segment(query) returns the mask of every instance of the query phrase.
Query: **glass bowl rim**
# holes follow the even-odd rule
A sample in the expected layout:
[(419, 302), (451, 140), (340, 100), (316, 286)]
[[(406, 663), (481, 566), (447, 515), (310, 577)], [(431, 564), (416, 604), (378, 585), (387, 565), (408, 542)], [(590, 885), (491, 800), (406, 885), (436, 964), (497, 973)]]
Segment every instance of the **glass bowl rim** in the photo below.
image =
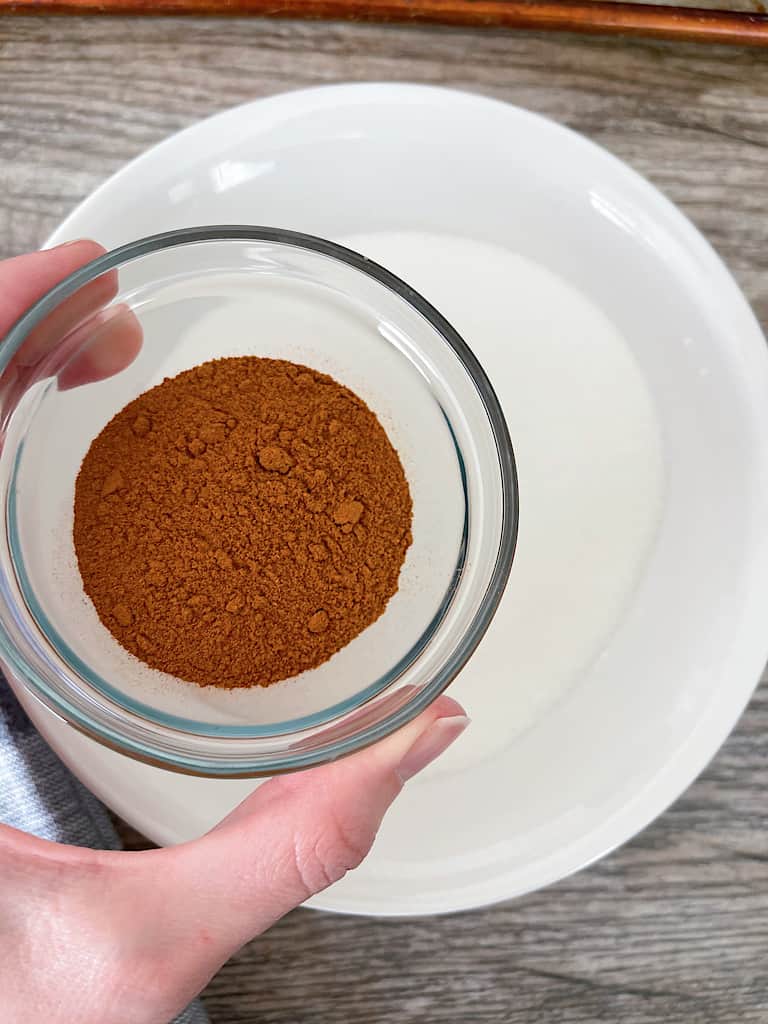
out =
[[(440, 312), (417, 291), (384, 267), (349, 248), (317, 236), (280, 228), (242, 225), (212, 225), (166, 231), (119, 246), (72, 272), (32, 305), (11, 327), (0, 347), (0, 375), (30, 332), (63, 301), (102, 274), (146, 255), (188, 244), (228, 241), (270, 242), (299, 248), (336, 259), (380, 283), (422, 316), (455, 353), (482, 401), (496, 447), (502, 495), (502, 519), (494, 566), (478, 607), (443, 668), (397, 711), (370, 725), (345, 742), (335, 742), (299, 759), (302, 767), (350, 753), (382, 738), (412, 719), (446, 689), (475, 650), (491, 622), (505, 588), (515, 553), (519, 522), (519, 495), (515, 456), (500, 402), (483, 368), (466, 342)], [(262, 740), (329, 724), (356, 710), (386, 690), (401, 672), (391, 678), (391, 671), (353, 696), (317, 714), (265, 727), (207, 726), (198, 732), (182, 725), (205, 726), (176, 716), (151, 717), (147, 720), (167, 731), (194, 739)], [(0, 651), (18, 670), (22, 683), (55, 712), (75, 727), (100, 742), (149, 762), (184, 771), (195, 768), (159, 750), (147, 750), (109, 730), (105, 730), (49, 686), (0, 628)], [(435, 617), (405, 658), (410, 666), (423, 650), (436, 624)], [(12, 480), (4, 510), (7, 530), (16, 517), (10, 504), (13, 492)], [(145, 718), (142, 707), (116, 702), (122, 711)], [(66, 659), (69, 668), (79, 674), (81, 669)], [(218, 771), (213, 774), (238, 775), (244, 772)], [(464, 473), (462, 454), (457, 445), (457, 456)], [(37, 624), (50, 644), (52, 638)], [(277, 770), (286, 770), (295, 766), (288, 763)], [(262, 774), (262, 768), (244, 774)]]

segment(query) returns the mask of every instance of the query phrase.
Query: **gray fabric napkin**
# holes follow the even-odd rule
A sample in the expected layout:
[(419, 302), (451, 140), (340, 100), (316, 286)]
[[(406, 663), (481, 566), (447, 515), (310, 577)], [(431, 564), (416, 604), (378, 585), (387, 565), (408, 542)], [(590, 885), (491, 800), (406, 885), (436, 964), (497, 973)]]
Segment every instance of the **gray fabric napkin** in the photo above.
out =
[[(100, 849), (120, 849), (119, 839), (103, 806), (66, 768), (36, 731), (3, 678), (0, 675), (0, 821), (45, 839), (75, 845)], [(177, 1018), (173, 1024), (208, 1024), (208, 1018), (200, 1003), (194, 1002)]]

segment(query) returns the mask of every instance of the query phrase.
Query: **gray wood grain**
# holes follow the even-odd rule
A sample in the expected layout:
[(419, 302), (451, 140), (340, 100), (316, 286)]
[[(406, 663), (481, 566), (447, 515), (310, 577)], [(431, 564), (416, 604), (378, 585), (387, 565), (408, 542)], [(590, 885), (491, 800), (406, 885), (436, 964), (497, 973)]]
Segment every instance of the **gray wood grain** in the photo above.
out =
[[(768, 317), (768, 60), (758, 52), (664, 44), (461, 31), (248, 21), (23, 19), (0, 19), (0, 256), (35, 247), (74, 204), (128, 159), (167, 134), (225, 106), (290, 87), (342, 80), (399, 79), (455, 85), (510, 100), (556, 118), (604, 144), (660, 185), (697, 223), (731, 266), (765, 324)], [(716, 760), (682, 800), (639, 838), (592, 868), (548, 890), (490, 910), (433, 920), (376, 922), (297, 911), (240, 953), (210, 985), (205, 998), (215, 1024), (383, 1024), (389, 1022), (508, 1024), (764, 1024), (768, 1019), (768, 683)]]
[[(650, 3), (655, 6), (676, 6), (715, 10), (730, 10), (755, 13), (766, 13), (766, 7), (765, 0), (634, 0), (634, 2)], [(607, 3), (615, 2), (615, 0), (600, 0)]]

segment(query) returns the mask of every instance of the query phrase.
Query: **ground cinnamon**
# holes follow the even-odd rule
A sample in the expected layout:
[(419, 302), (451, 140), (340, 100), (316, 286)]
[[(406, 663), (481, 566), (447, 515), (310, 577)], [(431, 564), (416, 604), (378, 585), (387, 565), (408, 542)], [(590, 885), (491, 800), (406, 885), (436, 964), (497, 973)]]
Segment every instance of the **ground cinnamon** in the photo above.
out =
[(321, 664), (379, 617), (397, 588), (400, 569), (411, 540), (411, 497), (400, 459), (375, 415), (357, 395), (325, 374), (287, 361), (245, 357), (214, 360), (170, 378), (124, 407), (94, 440), (80, 469), (75, 488), (74, 543), (84, 587), (104, 624), (123, 647), (152, 667), (198, 684), (228, 687), (265, 686)]

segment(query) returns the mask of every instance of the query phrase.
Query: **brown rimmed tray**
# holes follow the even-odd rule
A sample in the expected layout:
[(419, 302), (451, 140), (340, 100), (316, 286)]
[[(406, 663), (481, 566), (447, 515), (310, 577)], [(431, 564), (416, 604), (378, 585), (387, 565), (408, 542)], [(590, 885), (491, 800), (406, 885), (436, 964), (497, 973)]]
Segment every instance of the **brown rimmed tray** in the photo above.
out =
[(728, 8), (671, 6), (664, 2), (650, 3), (614, 2), (610, 0), (0, 0), (0, 13), (107, 14), (143, 14), (249, 15), (294, 18), (421, 23), (646, 36), (658, 38), (768, 46), (768, 14), (763, 0), (734, 0)]

